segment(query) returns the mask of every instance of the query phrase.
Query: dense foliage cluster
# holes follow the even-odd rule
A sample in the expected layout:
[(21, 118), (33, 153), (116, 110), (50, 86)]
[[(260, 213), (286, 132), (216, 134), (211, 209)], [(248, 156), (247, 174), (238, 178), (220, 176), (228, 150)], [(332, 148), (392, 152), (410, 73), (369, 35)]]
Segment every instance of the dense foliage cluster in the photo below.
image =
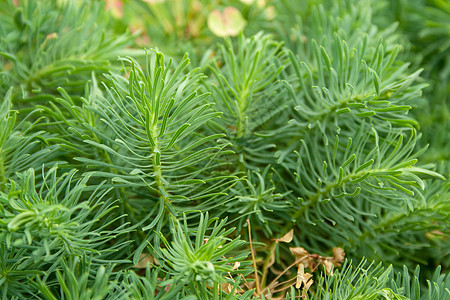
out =
[(438, 299), (450, 299), (449, 253), (450, 213), (450, 114), (447, 95), (450, 91), (450, 3), (444, 0), (353, 1), (341, 0), (143, 0), (69, 1), (0, 0), (0, 298), (5, 299)]

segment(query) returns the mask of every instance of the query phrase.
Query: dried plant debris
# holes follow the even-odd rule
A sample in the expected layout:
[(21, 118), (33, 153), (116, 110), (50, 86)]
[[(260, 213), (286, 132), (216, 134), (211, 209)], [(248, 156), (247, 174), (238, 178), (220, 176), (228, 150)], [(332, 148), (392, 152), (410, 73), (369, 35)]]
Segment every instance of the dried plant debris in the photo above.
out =
[[(306, 297), (308, 291), (314, 282), (312, 273), (318, 270), (318, 266), (322, 266), (328, 276), (334, 276), (333, 271), (335, 267), (340, 267), (345, 259), (345, 253), (342, 248), (336, 247), (332, 249), (333, 256), (329, 257), (325, 257), (317, 254), (311, 254), (302, 247), (288, 247), (293, 257), (290, 260), (283, 256), (283, 261), (290, 264), (283, 269), (278, 271), (272, 268), (276, 260), (276, 249), (279, 242), (286, 243), (291, 243), (294, 237), (294, 229), (291, 230), (280, 238), (274, 238), (271, 246), (267, 245), (264, 252), (266, 255), (264, 262), (256, 260), (257, 254), (253, 247), (253, 243), (249, 241), (250, 250), (252, 254), (252, 258), (254, 271), (246, 277), (251, 284), (241, 285), (243, 291), (247, 288), (255, 288), (255, 295), (258, 297), (271, 297), (271, 299), (282, 299), (292, 286), (301, 291), (302, 297)], [(250, 222), (247, 220), (250, 234)], [(296, 272), (293, 271), (297, 268)]]

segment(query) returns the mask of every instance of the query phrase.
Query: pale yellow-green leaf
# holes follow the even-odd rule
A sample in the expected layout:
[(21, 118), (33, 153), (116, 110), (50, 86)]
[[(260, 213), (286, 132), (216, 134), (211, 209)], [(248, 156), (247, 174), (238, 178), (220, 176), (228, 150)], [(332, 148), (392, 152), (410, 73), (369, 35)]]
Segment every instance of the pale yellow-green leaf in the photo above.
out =
[(250, 5), (256, 1), (254, 0), (240, 0), (241, 2), (247, 5)]
[(239, 10), (233, 7), (226, 7), (223, 12), (218, 10), (214, 10), (208, 15), (208, 19), (207, 21), (208, 27), (214, 35), (221, 37), (236, 36), (245, 28), (247, 22), (242, 16)]

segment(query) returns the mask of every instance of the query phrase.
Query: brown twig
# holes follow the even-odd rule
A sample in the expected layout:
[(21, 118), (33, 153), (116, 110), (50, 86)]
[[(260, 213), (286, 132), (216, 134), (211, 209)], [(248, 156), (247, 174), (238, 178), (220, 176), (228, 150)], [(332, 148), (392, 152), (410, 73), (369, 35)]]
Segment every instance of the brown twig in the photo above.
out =
[[(236, 282), (232, 276), (230, 272), (228, 272), (228, 278), (232, 280), (232, 282), (236, 283)], [(241, 286), (237, 286), (236, 290), (237, 289), (239, 289), (241, 290), (237, 292), (244, 292), (244, 290)], [(249, 290), (251, 288), (247, 285), (246, 285)], [(239, 276), (241, 276), (245, 279), (242, 275)]]
[(255, 276), (255, 280), (256, 294), (259, 295), (260, 295), (260, 288), (258, 275), (258, 271), (257, 269), (255, 255), (254, 250), (252, 245), (251, 228), (250, 222), (248, 218), (247, 220), (248, 228), (250, 247), (252, 257), (253, 265)]
[(305, 256), (297, 260), (280, 273), (265, 289), (265, 290), (268, 289), (274, 288), (273, 287), (276, 283), (279, 278), (283, 275), (291, 268), (305, 259), (309, 257)]
[[(274, 290), (272, 290), (272, 293), (277, 293), (285, 290), (294, 285), (295, 285), (296, 281), (296, 277), (295, 277), (286, 281), (279, 283), (278, 284), (274, 286)], [(275, 286), (276, 287), (280, 285), (284, 285), (284, 286), (277, 290), (275, 290)], [(293, 281), (292, 283), (288, 283), (291, 281)]]
[(247, 281), (245, 277), (245, 275), (244, 277), (241, 273), (241, 275), (245, 282), (244, 284), (248, 289), (249, 290), (253, 289), (251, 288), (249, 283)]
[(279, 282), (276, 284), (271, 287), (274, 288), (275, 288), (279, 286), (287, 283), (291, 281), (296, 280), (296, 277), (294, 277), (288, 280), (283, 282)]
[(261, 281), (262, 288), (264, 288), (270, 266), (272, 266), (275, 259), (274, 257), (275, 253), (275, 248), (279, 241), (275, 240), (270, 249), (269, 256), (266, 260), (263, 267), (263, 273)]

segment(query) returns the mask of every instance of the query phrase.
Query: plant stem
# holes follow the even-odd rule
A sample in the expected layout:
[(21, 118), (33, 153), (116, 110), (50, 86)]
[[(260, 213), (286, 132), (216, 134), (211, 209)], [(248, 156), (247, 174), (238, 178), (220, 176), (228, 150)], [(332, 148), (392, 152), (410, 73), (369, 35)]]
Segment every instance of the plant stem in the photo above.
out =
[(258, 275), (258, 271), (257, 269), (255, 255), (254, 250), (252, 245), (251, 228), (250, 222), (248, 218), (247, 220), (249, 237), (250, 247), (252, 258), (253, 265), (255, 276), (255, 280), (256, 294), (259, 295), (260, 295), (260, 288)]
[(240, 96), (238, 100), (238, 122), (236, 128), (237, 126), (237, 138), (241, 138), (244, 137), (245, 133), (245, 127), (246, 111), (248, 92), (248, 87), (246, 87), (240, 92)]
[(267, 278), (268, 272), (269, 267), (273, 264), (275, 258), (274, 257), (275, 248), (279, 241), (275, 240), (270, 249), (269, 255), (267, 257), (264, 263), (263, 270), (263, 275), (261, 281), (261, 285), (263, 290), (265, 287), (265, 283)]
[[(153, 133), (156, 132), (156, 126), (153, 126), (151, 132), (155, 145), (152, 150), (153, 154), (152, 163), (153, 161), (153, 170), (155, 174), (155, 181), (160, 198), (163, 202), (165, 207), (169, 208), (170, 202), (168, 196), (168, 192), (166, 191), (163, 179), (162, 170), (160, 164), (161, 163), (157, 161), (157, 154), (160, 153), (159, 148), (159, 143), (158, 138), (153, 136)], [(171, 211), (170, 208), (169, 211)]]

